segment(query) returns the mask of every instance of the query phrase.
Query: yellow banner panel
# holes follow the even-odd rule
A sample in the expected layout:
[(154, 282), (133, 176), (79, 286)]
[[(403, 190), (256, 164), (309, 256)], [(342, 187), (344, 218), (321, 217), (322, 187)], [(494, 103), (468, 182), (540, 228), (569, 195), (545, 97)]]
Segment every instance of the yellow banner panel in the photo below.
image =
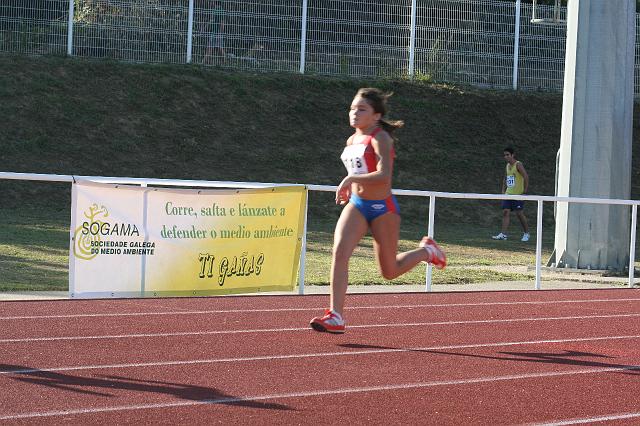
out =
[(303, 186), (279, 186), (257, 189), (199, 190), (144, 188), (121, 185), (105, 185), (81, 182), (74, 184), (73, 190), (70, 271), (70, 291), (72, 297), (119, 297), (227, 294), (282, 290), (293, 290), (297, 282), (307, 193)]

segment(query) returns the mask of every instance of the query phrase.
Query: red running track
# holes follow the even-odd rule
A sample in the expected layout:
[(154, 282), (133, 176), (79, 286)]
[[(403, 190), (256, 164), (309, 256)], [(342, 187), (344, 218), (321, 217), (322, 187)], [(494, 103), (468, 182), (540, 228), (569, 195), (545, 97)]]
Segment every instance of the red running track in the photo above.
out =
[(321, 313), (328, 296), (249, 296), (202, 298), (0, 302), (0, 423), (7, 424), (370, 424), (601, 424), (640, 424), (640, 292), (630, 289), (613, 290), (382, 294), (348, 295), (347, 334), (335, 335), (313, 332), (307, 325), (310, 318)]

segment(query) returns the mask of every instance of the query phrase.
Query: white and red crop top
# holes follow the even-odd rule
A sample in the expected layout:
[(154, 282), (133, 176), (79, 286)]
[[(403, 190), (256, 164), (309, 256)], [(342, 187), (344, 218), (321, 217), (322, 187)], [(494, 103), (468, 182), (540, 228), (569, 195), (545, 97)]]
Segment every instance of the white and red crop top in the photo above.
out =
[[(377, 155), (371, 144), (373, 138), (378, 134), (381, 128), (377, 127), (371, 134), (366, 136), (361, 142), (346, 146), (341, 156), (341, 159), (347, 170), (348, 175), (365, 174), (376, 171), (376, 167), (378, 162)], [(395, 155), (393, 148), (391, 154), (393, 159)]]

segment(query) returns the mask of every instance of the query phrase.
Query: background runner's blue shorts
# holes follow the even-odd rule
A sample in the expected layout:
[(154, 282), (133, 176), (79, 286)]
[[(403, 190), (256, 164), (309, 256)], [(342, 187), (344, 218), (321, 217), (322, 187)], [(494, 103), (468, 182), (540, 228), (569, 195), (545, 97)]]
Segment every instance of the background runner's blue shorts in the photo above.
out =
[(502, 209), (510, 209), (511, 211), (522, 210), (523, 210), (524, 205), (524, 201), (522, 200), (503, 200), (502, 203)]

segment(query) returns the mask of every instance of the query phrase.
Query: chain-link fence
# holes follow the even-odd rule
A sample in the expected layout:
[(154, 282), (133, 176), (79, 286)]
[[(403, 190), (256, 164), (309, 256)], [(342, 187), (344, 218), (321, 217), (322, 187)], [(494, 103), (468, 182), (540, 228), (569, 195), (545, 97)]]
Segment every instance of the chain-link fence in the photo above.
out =
[[(0, 5), (0, 51), (29, 54), (53, 54), (140, 62), (195, 63), (237, 69), (296, 72), (351, 76), (406, 77), (435, 81), (444, 81), (488, 87), (536, 90), (562, 90), (566, 36), (566, 27), (531, 24), (531, 4), (492, 0), (381, 0), (373, 2), (354, 0), (3, 0)], [(551, 8), (538, 5), (538, 15), (549, 14)], [(636, 70), (635, 94), (640, 93), (640, 81)], [(640, 50), (636, 41), (636, 58), (640, 57)]]

